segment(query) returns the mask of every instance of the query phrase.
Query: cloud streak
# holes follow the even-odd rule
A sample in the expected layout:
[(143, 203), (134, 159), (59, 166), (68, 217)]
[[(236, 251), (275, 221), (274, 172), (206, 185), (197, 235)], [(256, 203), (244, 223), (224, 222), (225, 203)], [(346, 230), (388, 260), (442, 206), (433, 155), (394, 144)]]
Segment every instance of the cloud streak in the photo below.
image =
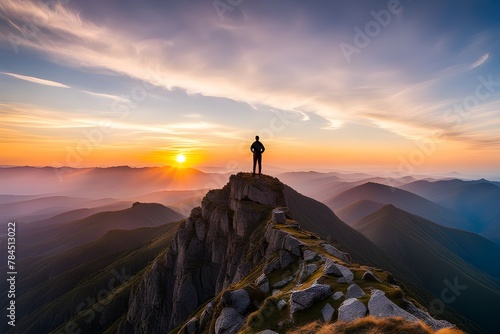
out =
[(47, 86), (62, 88), (71, 88), (71, 87), (61, 83), (49, 80), (34, 77), (30, 76), (23, 75), (6, 72), (0, 72), (2, 74), (16, 78), (21, 80)]

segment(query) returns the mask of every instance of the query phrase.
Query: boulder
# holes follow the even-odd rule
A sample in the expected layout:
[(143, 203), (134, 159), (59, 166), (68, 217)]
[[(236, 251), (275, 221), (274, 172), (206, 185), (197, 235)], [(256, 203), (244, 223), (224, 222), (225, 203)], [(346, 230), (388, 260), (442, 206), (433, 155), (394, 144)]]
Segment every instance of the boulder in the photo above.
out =
[(272, 219), (274, 223), (283, 223), (283, 225), (286, 221), (285, 212), (282, 210), (277, 208), (273, 210), (272, 215)]
[(351, 284), (347, 289), (345, 299), (357, 298), (361, 297), (365, 295), (365, 292), (356, 284)]
[(306, 262), (310, 262), (310, 261), (314, 260), (314, 259), (317, 255), (317, 253), (313, 251), (309, 250), (305, 250), (303, 254), (303, 257)]
[(338, 310), (338, 320), (348, 322), (350, 322), (365, 316), (367, 310), (365, 305), (356, 298), (352, 298), (344, 301), (340, 306)]
[(277, 332), (267, 329), (268, 330), (261, 331), (256, 334), (278, 334)]
[(212, 319), (213, 315), (213, 303), (212, 301), (207, 304), (200, 317), (200, 328), (202, 328)]
[(215, 325), (215, 334), (231, 334), (236, 333), (243, 326), (245, 319), (236, 309), (228, 307), (222, 308), (221, 315), (217, 319)]
[(285, 308), (287, 306), (287, 302), (283, 300), (279, 300), (277, 304), (279, 310), (281, 310)]
[(283, 279), (283, 280), (276, 282), (273, 286), (273, 288), (280, 288), (285, 286), (292, 281), (293, 281), (294, 277), (293, 276), (289, 276), (289, 277)]
[(378, 277), (373, 274), (374, 273), (368, 270), (369, 271), (364, 272), (362, 277), (362, 281), (363, 280), (374, 282), (382, 282)]
[(323, 300), (328, 297), (332, 295), (332, 292), (329, 285), (323, 284), (316, 284), (306, 289), (302, 290), (293, 291), (290, 298), (290, 310), (291, 318), (298, 311), (304, 310), (312, 306), (316, 302)]
[(372, 294), (368, 303), (368, 307), (370, 315), (381, 318), (384, 317), (402, 317), (407, 321), (411, 321), (413, 322), (418, 321), (418, 318), (403, 309), (398, 306), (385, 296), (385, 293), (379, 290), (373, 290)]
[(222, 297), (222, 301), (225, 306), (230, 307), (238, 311), (239, 313), (244, 314), (250, 305), (251, 301), (248, 293), (243, 289), (238, 289), (240, 290), (226, 291)]
[(351, 283), (354, 278), (354, 274), (346, 267), (336, 263), (332, 260), (331, 259), (327, 259), (324, 269), (324, 274), (329, 275), (340, 277), (344, 279), (343, 282), (350, 283)]
[(318, 269), (318, 266), (315, 264), (306, 264), (308, 265), (304, 265), (299, 275), (299, 283), (302, 283), (306, 281), (311, 275), (313, 273)]
[(427, 312), (414, 306), (414, 304), (407, 300), (403, 299), (405, 306), (406, 311), (407, 311), (418, 318), (424, 322), (434, 330), (437, 331), (444, 328), (450, 328), (454, 327), (454, 325), (445, 320), (439, 320), (435, 319)]
[(264, 273), (256, 279), (255, 283), (259, 289), (260, 290), (264, 293), (269, 293), (270, 288), (269, 281), (266, 275)]
[(293, 263), (296, 262), (297, 258), (289, 252), (285, 250), (280, 250), (279, 253), (280, 269), (284, 269), (286, 268)]
[(351, 261), (350, 255), (347, 253), (341, 251), (331, 245), (327, 243), (322, 243), (321, 245), (329, 254), (334, 256), (342, 260), (347, 263), (350, 263)]
[(338, 300), (344, 296), (343, 292), (339, 291), (338, 291), (333, 294), (333, 298), (334, 300)]
[(334, 314), (335, 310), (331, 305), (332, 304), (327, 303), (322, 309), (322, 314), (324, 322), (326, 323), (330, 322)]
[(264, 274), (269, 274), (274, 271), (279, 270), (281, 267), (280, 259), (279, 258), (275, 258), (275, 259), (271, 261), (266, 264), (263, 270)]

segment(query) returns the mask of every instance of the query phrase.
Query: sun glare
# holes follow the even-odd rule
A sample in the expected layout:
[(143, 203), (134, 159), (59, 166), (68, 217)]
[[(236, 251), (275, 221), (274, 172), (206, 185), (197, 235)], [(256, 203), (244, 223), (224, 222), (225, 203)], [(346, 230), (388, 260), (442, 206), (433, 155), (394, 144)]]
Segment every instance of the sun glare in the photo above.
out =
[(186, 161), (186, 157), (181, 153), (176, 156), (176, 161), (179, 163), (184, 163)]

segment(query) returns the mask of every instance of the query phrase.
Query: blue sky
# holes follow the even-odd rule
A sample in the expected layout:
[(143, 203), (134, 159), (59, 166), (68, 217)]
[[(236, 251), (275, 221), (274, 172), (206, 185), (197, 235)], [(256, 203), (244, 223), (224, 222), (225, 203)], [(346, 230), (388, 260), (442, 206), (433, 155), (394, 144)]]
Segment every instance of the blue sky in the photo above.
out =
[[(230, 154), (240, 163), (247, 161), (246, 146), (257, 132), (275, 152), (267, 159), (274, 165), (293, 168), (355, 166), (370, 166), (401, 171), (401, 161), (410, 161), (414, 172), (433, 170), (461, 170), (465, 172), (490, 173), (499, 168), (500, 82), (499, 63), (500, 3), (493, 1), (361, 1), (354, 3), (343, 1), (251, 1), (247, 0), (129, 1), (20, 1), (0, 0), (0, 139), (7, 152), (0, 164), (108, 165), (113, 164), (149, 165), (165, 164), (180, 151), (191, 156), (192, 165), (226, 165)], [(85, 133), (97, 133), (104, 121), (113, 127), (77, 159), (68, 159), (68, 153), (86, 138)], [(420, 147), (431, 141), (433, 149), (427, 152)], [(40, 154), (27, 154), (34, 149)]]

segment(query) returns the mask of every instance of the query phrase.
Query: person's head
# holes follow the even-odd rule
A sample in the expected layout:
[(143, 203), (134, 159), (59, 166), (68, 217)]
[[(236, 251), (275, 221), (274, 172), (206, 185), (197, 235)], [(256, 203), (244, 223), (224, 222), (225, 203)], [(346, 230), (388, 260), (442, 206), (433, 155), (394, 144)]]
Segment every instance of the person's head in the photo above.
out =
[(255, 137), (255, 140), (259, 141), (259, 136), (257, 134)]

